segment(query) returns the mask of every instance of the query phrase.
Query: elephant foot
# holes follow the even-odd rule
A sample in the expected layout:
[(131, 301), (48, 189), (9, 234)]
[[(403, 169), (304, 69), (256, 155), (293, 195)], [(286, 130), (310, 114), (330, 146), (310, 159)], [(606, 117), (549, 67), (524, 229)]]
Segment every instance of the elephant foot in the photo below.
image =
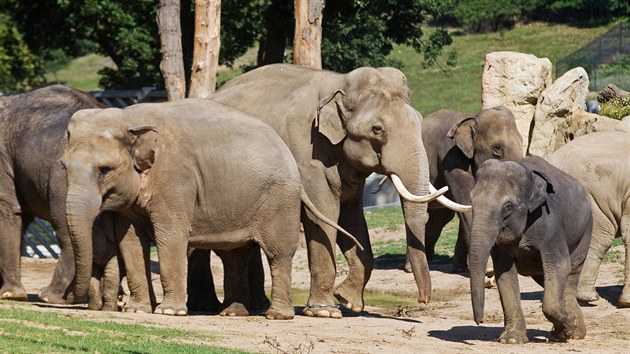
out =
[(551, 333), (554, 338), (559, 341), (566, 341), (570, 339), (584, 339), (584, 333), (581, 334), (576, 331), (577, 327), (577, 319), (575, 319), (566, 325), (562, 325), (559, 329), (555, 326), (552, 328)]
[(349, 287), (345, 281), (341, 285), (337, 287), (334, 293), (335, 298), (345, 307), (349, 309), (353, 312), (359, 312), (363, 311), (364, 305), (363, 297), (362, 291), (358, 291)]
[(27, 301), (27, 294), (23, 287), (19, 286), (20, 287), (7, 287), (3, 286), (0, 290), (0, 300), (26, 301)]
[(66, 305), (75, 303), (73, 294), (71, 292), (64, 297), (64, 291), (57, 291), (53, 289), (52, 284), (39, 290), (37, 295), (40, 300), (45, 303)]
[(130, 299), (128, 303), (123, 306), (122, 311), (122, 312), (139, 313), (152, 313), (152, 307), (150, 303), (141, 302)]
[(622, 293), (618, 300), (618, 307), (623, 308), (630, 308), (630, 295), (623, 292)]
[(596, 301), (600, 299), (600, 297), (596, 291), (594, 287), (583, 287), (578, 288), (577, 296), (576, 296), (578, 301), (580, 302), (587, 303)]
[(185, 303), (180, 303), (168, 301), (164, 301), (156, 307), (154, 313), (167, 315), (174, 316), (186, 316), (188, 312)]
[(342, 314), (337, 305), (331, 304), (309, 304), (304, 307), (303, 314), (310, 317), (333, 318), (338, 318), (338, 319), (342, 318)]
[(220, 316), (249, 316), (249, 313), (247, 309), (242, 303), (234, 302), (233, 302), (226, 308), (219, 313)]
[(290, 307), (284, 306), (271, 306), (265, 314), (266, 319), (275, 320), (289, 320), (294, 318), (294, 309), (291, 305)]
[(500, 343), (505, 344), (523, 344), (528, 342), (528, 337), (527, 339), (526, 331), (508, 330), (504, 330), (504, 332), (500, 335), (499, 339)]
[(271, 305), (271, 303), (267, 297), (265, 296), (259, 298), (255, 298), (250, 301), (249, 308), (253, 311), (265, 311), (269, 309)]
[(118, 303), (104, 303), (100, 310), (103, 311), (115, 312), (119, 311), (119, 308)]

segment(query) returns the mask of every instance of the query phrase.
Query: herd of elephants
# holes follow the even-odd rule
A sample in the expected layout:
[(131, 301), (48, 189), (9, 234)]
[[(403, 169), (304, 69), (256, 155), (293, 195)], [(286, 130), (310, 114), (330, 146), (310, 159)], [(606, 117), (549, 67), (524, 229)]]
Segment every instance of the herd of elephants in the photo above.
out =
[[(185, 316), (189, 311), (214, 309), (224, 315), (246, 315), (253, 310), (264, 310), (268, 319), (292, 319), (295, 311), (290, 299), (292, 258), (298, 246), (301, 226), (306, 238), (311, 287), (304, 316), (342, 318), (337, 302), (356, 313), (364, 309), (363, 293), (375, 264), (362, 205), (365, 178), (373, 172), (390, 177), (400, 195), (405, 224), (408, 265), (418, 286), (418, 302), (430, 302), (431, 282), (428, 264), (441, 230), (457, 213), (460, 220), (452, 271), (469, 270), (474, 321), (483, 322), (486, 268), (490, 255), (504, 314), (503, 343), (527, 343), (525, 319), (520, 304), (518, 274), (530, 276), (544, 288), (543, 313), (553, 325), (552, 334), (560, 340), (584, 338), (587, 329), (578, 302), (598, 300), (595, 282), (602, 259), (615, 237), (623, 237), (627, 248), (630, 241), (630, 131), (595, 132), (571, 141), (546, 159), (522, 154), (522, 140), (511, 111), (503, 106), (484, 110), (474, 115), (444, 109), (423, 118), (412, 105), (405, 74), (394, 68), (360, 68), (345, 74), (281, 64), (259, 67), (228, 82), (207, 99), (185, 99), (172, 102), (139, 104), (123, 109), (103, 107), (88, 94), (58, 84), (0, 99), (0, 299), (27, 300), (20, 278), (20, 248), (23, 233), (35, 216), (51, 222), (62, 250), (51, 282), (37, 294), (43, 303), (86, 303), (91, 310), (116, 310), (121, 278), (126, 275), (130, 296), (123, 310)], [(210, 249), (222, 259), (225, 271), (223, 303), (217, 299), (210, 270)], [(157, 248), (164, 299), (158, 304), (151, 284), (150, 243)], [(336, 285), (335, 248), (339, 246), (349, 265), (347, 277)], [(265, 296), (261, 249), (267, 257), (272, 280), (271, 301)], [(618, 306), (630, 307), (630, 286), (624, 286)], [(629, 268), (625, 269), (625, 285), (630, 279)], [(630, 265), (630, 252), (626, 251), (626, 265)]]

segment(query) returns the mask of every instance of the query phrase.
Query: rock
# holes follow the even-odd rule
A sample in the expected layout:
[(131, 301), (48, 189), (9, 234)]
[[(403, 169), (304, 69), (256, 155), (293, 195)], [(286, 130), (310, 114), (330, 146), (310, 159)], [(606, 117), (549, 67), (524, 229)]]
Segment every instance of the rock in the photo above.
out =
[(553, 66), (547, 58), (538, 58), (534, 55), (515, 52), (504, 51), (488, 53), (485, 58), (484, 70), (482, 80), (482, 110), (502, 105), (508, 107), (514, 114), (519, 132), (523, 138), (523, 152), (526, 152), (529, 139), (530, 127), (540, 96), (544, 89), (550, 85), (552, 81), (551, 71)]
[(575, 137), (587, 133), (591, 125), (588, 117), (584, 122), (584, 116), (572, 117), (578, 112), (585, 113), (585, 104), (588, 93), (589, 80), (587, 72), (580, 66), (567, 72), (550, 86), (544, 90), (536, 107), (532, 131), (529, 144), (528, 154), (545, 157)]
[(613, 84), (607, 84), (605, 88), (598, 94), (597, 100), (599, 103), (603, 103), (609, 101), (613, 99), (626, 99), (630, 98), (630, 93), (624, 90)]

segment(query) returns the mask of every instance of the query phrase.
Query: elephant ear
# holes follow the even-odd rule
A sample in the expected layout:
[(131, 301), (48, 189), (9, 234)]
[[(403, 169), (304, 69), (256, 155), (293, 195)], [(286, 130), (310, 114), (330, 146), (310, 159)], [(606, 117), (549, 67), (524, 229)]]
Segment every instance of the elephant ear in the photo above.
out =
[(336, 145), (346, 137), (345, 124), (347, 113), (343, 103), (343, 97), (346, 93), (342, 90), (336, 90), (334, 93), (320, 100), (318, 107), (316, 119), (316, 126), (321, 134), (327, 137), (333, 145)]
[(474, 129), (476, 121), (474, 116), (470, 116), (462, 118), (452, 125), (447, 133), (447, 137), (453, 139), (458, 147), (464, 154), (467, 158), (472, 159), (474, 155)]
[(155, 153), (157, 145), (157, 134), (158, 136), (157, 128), (153, 126), (141, 126), (143, 127), (129, 128), (128, 132), (131, 137), (131, 153), (134, 163), (135, 168), (140, 172), (143, 172), (151, 168), (155, 160)]
[(539, 171), (532, 171), (533, 179), (533, 185), (531, 190), (531, 194), (529, 199), (528, 210), (532, 212), (545, 203), (548, 194), (554, 192), (553, 186), (549, 181), (545, 174)]

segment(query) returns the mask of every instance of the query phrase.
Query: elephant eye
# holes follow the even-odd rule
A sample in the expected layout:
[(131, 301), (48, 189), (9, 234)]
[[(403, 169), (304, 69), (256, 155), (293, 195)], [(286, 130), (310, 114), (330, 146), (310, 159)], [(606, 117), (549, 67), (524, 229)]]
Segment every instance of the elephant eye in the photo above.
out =
[(502, 146), (498, 145), (494, 145), (492, 148), (493, 152), (493, 156), (497, 158), (502, 158), (503, 156), (503, 150)]
[(506, 202), (503, 206), (502, 215), (503, 213), (504, 218), (506, 218), (512, 214), (514, 208), (512, 203), (510, 202)]
[(372, 131), (375, 135), (379, 135), (383, 133), (383, 127), (380, 125), (375, 125), (372, 127)]
[(115, 168), (108, 166), (102, 166), (98, 168), (99, 172), (101, 175), (105, 175), (113, 170)]

